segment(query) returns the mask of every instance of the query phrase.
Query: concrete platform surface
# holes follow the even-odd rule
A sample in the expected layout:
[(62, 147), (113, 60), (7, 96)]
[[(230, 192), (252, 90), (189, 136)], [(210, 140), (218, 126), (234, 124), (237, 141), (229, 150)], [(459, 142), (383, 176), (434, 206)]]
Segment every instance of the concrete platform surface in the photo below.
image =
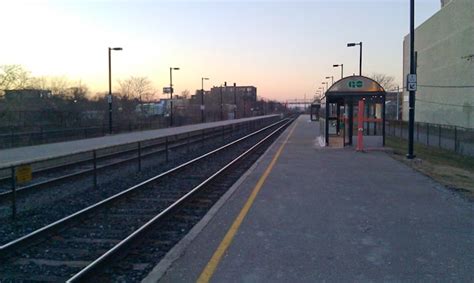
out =
[(185, 133), (193, 131), (228, 125), (248, 121), (274, 116), (277, 115), (268, 115), (266, 116), (253, 117), (240, 119), (206, 123), (159, 129), (119, 134), (93, 138), (46, 144), (6, 149), (0, 150), (0, 167), (5, 167), (13, 164), (25, 162), (32, 162), (40, 159), (49, 158), (91, 150), (104, 147), (113, 146), (166, 136)]
[[(399, 281), (474, 282), (474, 208), (472, 203), (460, 198), (429, 178), (416, 172), (382, 152), (358, 153), (350, 149), (321, 148), (316, 141), (318, 124), (309, 122), (309, 116), (300, 116), (280, 156), (222, 258), (216, 262), (217, 266), (211, 277), (211, 282), (296, 282)], [(247, 200), (251, 192), (285, 138), (291, 131), (291, 126), (271, 148), (224, 204), (195, 237), (189, 245), (181, 247), (184, 252), (164, 273), (148, 277), (148, 281), (173, 282), (193, 282), (197, 280)]]

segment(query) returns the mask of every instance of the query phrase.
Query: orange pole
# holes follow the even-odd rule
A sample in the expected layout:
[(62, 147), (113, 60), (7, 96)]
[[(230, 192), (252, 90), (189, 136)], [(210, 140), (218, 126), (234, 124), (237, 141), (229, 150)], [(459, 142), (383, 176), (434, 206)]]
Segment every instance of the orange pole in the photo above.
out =
[(358, 130), (357, 145), (356, 150), (358, 151), (362, 151), (363, 149), (363, 132), (364, 112), (364, 100), (360, 99), (358, 103)]

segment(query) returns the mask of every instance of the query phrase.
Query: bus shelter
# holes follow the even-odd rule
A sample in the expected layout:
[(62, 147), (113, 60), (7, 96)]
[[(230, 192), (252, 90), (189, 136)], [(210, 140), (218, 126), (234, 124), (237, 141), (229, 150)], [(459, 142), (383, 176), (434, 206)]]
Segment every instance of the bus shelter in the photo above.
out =
[(382, 86), (377, 82), (369, 78), (362, 76), (350, 76), (342, 79), (334, 83), (327, 91), (321, 102), (321, 137), (324, 139), (326, 146), (335, 147), (340, 147), (356, 145), (358, 150), (362, 150), (364, 147), (381, 147), (385, 145), (385, 101), (386, 93)]

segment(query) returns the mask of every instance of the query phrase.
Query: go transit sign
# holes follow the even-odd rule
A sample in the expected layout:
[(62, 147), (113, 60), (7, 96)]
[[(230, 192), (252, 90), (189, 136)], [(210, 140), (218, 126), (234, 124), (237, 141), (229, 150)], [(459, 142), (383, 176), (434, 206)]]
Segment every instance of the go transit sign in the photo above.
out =
[(363, 81), (359, 80), (354, 80), (356, 81), (349, 81), (348, 83), (348, 87), (351, 88), (362, 88), (363, 86)]

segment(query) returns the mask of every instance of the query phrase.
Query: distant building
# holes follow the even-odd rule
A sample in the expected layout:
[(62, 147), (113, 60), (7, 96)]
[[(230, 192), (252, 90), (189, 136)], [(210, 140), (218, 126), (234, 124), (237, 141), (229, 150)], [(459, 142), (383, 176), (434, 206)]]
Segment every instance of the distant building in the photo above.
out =
[[(415, 34), (415, 49), (417, 56), (418, 89), (416, 95), (415, 121), (442, 124), (455, 125), (470, 128), (474, 127), (474, 7), (474, 0), (442, 0), (440, 10), (416, 29)], [(410, 70), (409, 34), (403, 41), (403, 72), (404, 84), (406, 87), (406, 76)], [(408, 121), (408, 92), (405, 91), (403, 97), (403, 119)]]
[(21, 89), (17, 90), (5, 90), (5, 99), (8, 100), (30, 100), (46, 98), (51, 98), (52, 94), (50, 90), (35, 89)]

